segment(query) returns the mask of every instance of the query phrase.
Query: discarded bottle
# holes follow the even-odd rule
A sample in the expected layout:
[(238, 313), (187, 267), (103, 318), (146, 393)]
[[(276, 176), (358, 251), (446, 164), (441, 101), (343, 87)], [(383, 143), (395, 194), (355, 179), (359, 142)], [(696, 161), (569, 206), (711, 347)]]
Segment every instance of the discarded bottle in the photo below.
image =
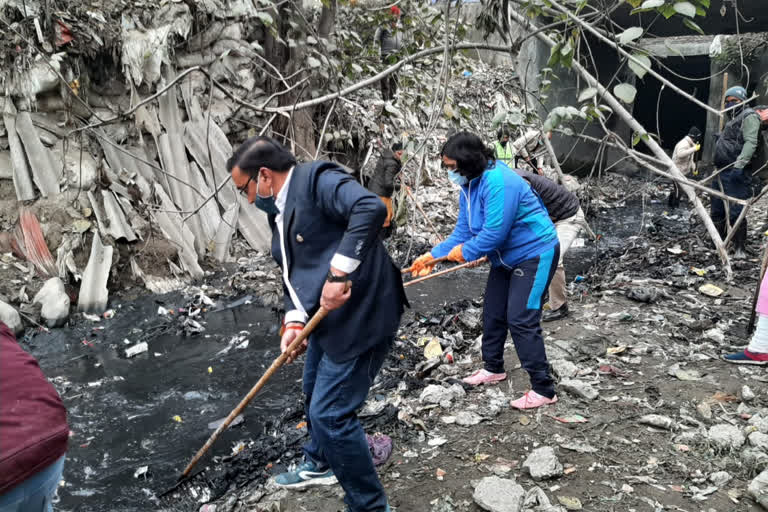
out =
[(584, 276), (578, 275), (574, 278), (574, 282), (577, 283), (585, 281), (586, 279)]

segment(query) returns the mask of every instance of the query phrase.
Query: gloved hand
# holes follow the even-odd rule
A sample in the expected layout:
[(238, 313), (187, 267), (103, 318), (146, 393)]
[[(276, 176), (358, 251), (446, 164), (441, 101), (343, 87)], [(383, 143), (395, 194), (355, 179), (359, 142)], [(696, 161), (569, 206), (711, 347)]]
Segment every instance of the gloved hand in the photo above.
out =
[(434, 266), (434, 262), (435, 258), (432, 257), (431, 252), (428, 252), (415, 259), (411, 266), (409, 270), (412, 274), (412, 277), (425, 276), (429, 274), (432, 270)]
[(700, 151), (701, 147), (701, 145), (700, 144), (696, 144), (694, 148), (695, 152), (696, 152)]
[(449, 253), (447, 257), (449, 261), (453, 261), (459, 263), (463, 263), (466, 261), (463, 256), (462, 250), (463, 248), (463, 244), (459, 244), (452, 249)]

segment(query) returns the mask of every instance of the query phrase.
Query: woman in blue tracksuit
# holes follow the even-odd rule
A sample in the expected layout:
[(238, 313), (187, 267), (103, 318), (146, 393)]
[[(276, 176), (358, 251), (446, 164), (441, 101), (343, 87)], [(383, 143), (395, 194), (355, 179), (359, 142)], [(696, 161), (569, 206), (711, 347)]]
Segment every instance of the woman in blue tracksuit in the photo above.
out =
[(473, 261), (487, 255), (491, 263), (484, 300), (482, 352), (484, 367), (463, 380), (473, 386), (506, 380), (503, 356), (507, 330), (511, 333), (521, 365), (529, 374), (532, 390), (510, 404), (515, 408), (528, 409), (550, 404), (557, 401), (544, 346), (540, 322), (543, 297), (555, 272), (559, 256), (559, 244), (555, 228), (543, 204), (527, 182), (503, 163), (495, 160), (493, 150), (486, 147), (478, 136), (462, 131), (450, 137), (441, 150), (443, 166), (448, 169), (450, 179), (461, 187), (458, 221), (452, 233), (446, 240), (415, 260), (411, 268), (414, 275), (426, 275), (432, 270), (434, 258), (449, 256), (449, 260), (458, 262)]

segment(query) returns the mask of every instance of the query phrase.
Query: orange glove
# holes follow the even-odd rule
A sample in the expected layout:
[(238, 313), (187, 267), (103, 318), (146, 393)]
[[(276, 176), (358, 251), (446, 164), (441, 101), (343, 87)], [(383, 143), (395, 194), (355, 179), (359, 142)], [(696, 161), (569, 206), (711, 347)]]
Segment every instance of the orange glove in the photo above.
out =
[(466, 262), (462, 254), (463, 244), (459, 244), (452, 249), (449, 253), (447, 257), (449, 261), (453, 261), (458, 263), (462, 263)]
[(432, 270), (434, 266), (434, 259), (429, 251), (415, 259), (409, 270), (412, 274), (413, 277), (421, 276), (425, 276), (429, 274)]

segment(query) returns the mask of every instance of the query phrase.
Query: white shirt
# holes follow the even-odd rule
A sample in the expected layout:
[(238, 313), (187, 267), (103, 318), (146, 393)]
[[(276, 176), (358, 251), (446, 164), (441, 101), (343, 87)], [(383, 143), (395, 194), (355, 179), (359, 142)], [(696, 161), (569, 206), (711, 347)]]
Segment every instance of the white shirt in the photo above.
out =
[[(276, 216), (275, 220), (280, 238), (280, 247), (282, 255), (282, 267), (283, 279), (291, 299), (296, 309), (286, 312), (285, 319), (285, 323), (298, 322), (306, 324), (308, 316), (296, 293), (289, 280), (288, 265), (287, 255), (285, 249), (284, 220), (283, 212), (285, 208), (289, 188), (294, 168), (292, 167), (289, 171), (285, 181), (275, 200), (275, 204), (279, 211)], [(354, 272), (360, 264), (360, 260), (353, 259), (338, 253), (336, 253), (330, 262), (331, 266), (344, 272), (349, 273)]]

